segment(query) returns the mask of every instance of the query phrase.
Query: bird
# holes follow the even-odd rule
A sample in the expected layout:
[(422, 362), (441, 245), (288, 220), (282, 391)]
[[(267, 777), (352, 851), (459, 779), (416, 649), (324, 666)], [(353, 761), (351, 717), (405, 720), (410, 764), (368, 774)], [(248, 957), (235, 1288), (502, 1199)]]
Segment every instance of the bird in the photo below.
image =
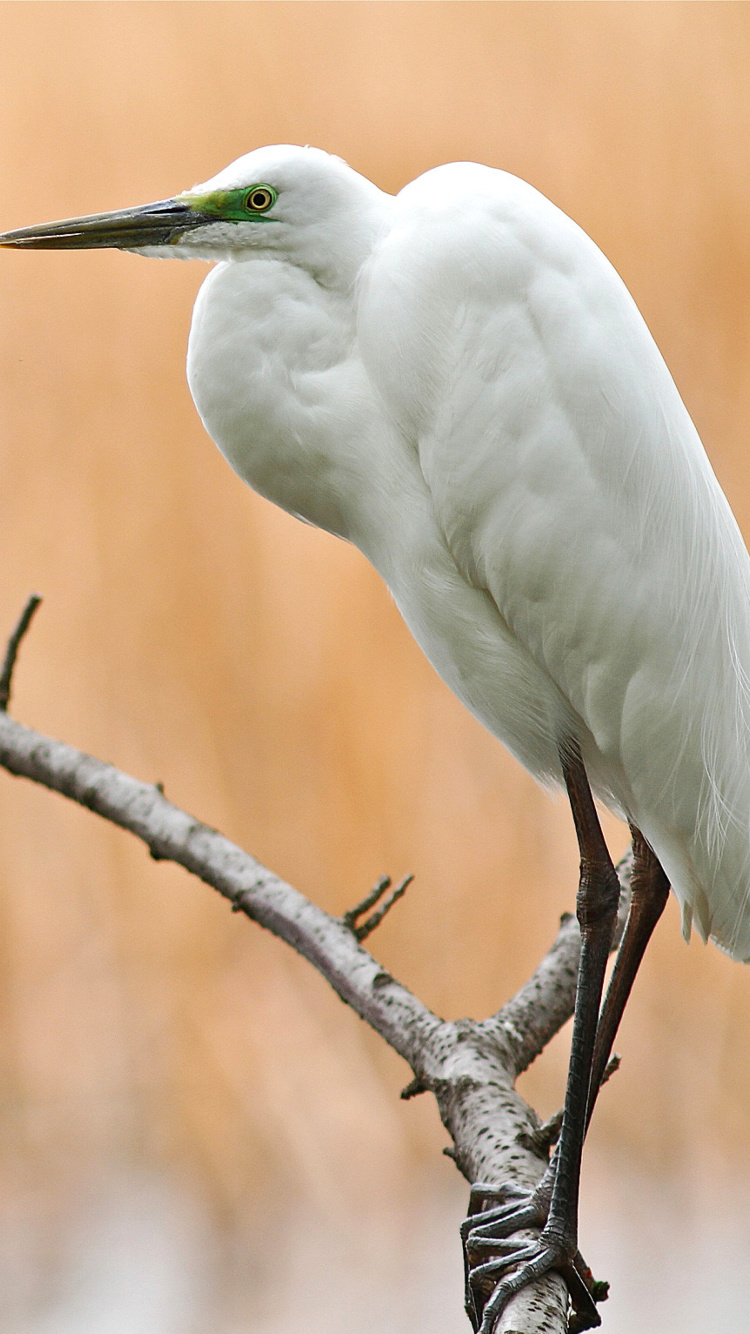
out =
[[(476, 1329), (491, 1334), (513, 1293), (545, 1272), (558, 1271), (568, 1282), (576, 1330), (597, 1326), (602, 1295), (577, 1251), (577, 1197), (583, 1139), (633, 978), (671, 888), (680, 903), (685, 936), (694, 928), (737, 960), (750, 962), (750, 560), (735, 519), (665, 362), (623, 280), (587, 233), (532, 185), (501, 169), (465, 161), (433, 167), (392, 196), (335, 156), (311, 146), (277, 145), (253, 150), (198, 186), (157, 203), (6, 232), (0, 248), (119, 248), (148, 256), (204, 260), (213, 265), (197, 296), (188, 343), (187, 376), (204, 427), (241, 479), (284, 510), (357, 546), (382, 576), (418, 645), (453, 692), (541, 783), (568, 792), (582, 859), (577, 905), (582, 947), (563, 1125), (555, 1157), (538, 1192), (520, 1201), (500, 1185), (477, 1183), (464, 1235), (468, 1266), (467, 1308)], [(597, 799), (631, 826), (635, 859), (630, 915), (604, 1003), (604, 974), (621, 889), (598, 822)], [(503, 1240), (527, 1223), (538, 1223), (537, 1239), (515, 1250)]]

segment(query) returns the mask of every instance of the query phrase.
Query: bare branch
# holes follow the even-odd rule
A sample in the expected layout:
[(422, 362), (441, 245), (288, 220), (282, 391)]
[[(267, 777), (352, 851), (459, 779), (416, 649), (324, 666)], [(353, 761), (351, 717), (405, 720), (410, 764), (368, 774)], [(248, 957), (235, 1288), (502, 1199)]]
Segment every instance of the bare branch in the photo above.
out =
[[(232, 906), (285, 941), (316, 967), (337, 993), (411, 1065), (415, 1077), (403, 1091), (405, 1099), (431, 1090), (454, 1145), (448, 1151), (467, 1180), (505, 1182), (527, 1191), (538, 1183), (546, 1164), (540, 1136), (551, 1142), (554, 1126), (539, 1127), (539, 1118), (514, 1089), (515, 1079), (567, 1019), (573, 1004), (579, 943), (576, 919), (564, 916), (555, 943), (528, 983), (495, 1016), (483, 1021), (443, 1022), (386, 971), (360, 943), (404, 892), (412, 877), (401, 882), (361, 926), (357, 921), (381, 900), (392, 882), (384, 876), (357, 906), (337, 919), (316, 906), (228, 839), (167, 801), (161, 786), (143, 783), (71, 747), (20, 725), (0, 708), (0, 766), (62, 794), (139, 837), (156, 860), (171, 859), (215, 888)], [(568, 1298), (563, 1279), (553, 1273), (520, 1292), (503, 1311), (495, 1334), (566, 1334)], [(17, 650), (39, 600), (31, 598), (9, 642), (2, 674), (6, 704)]]
[(31, 594), (8, 641), (2, 667), (0, 671), (0, 711), (6, 712), (10, 701), (12, 677), (20, 645), (31, 623), (33, 617), (42, 599), (38, 594)]
[[(410, 1064), (417, 1080), (434, 1093), (443, 1121), (454, 1140), (454, 1160), (468, 1181), (509, 1181), (528, 1190), (538, 1182), (544, 1164), (520, 1142), (519, 1131), (534, 1129), (539, 1120), (515, 1090), (510, 1045), (480, 1022), (444, 1023), (396, 980), (362, 947), (346, 923), (319, 908), (224, 836), (175, 806), (151, 783), (141, 783), (98, 759), (36, 732), (0, 711), (0, 766), (9, 772), (51, 788), (140, 838), (156, 858), (173, 860), (220, 892), (235, 908), (279, 936), (318, 968), (342, 998)], [(566, 1334), (567, 1296), (563, 1280), (553, 1273), (519, 1293), (504, 1311), (495, 1334)]]
[[(531, 977), (507, 1003), (491, 1018), (483, 1022), (489, 1031), (494, 1029), (508, 1045), (516, 1075), (520, 1075), (536, 1058), (574, 1012), (580, 942), (578, 923), (574, 915), (564, 914), (554, 943)], [(632, 855), (630, 848), (616, 868), (622, 889), (617, 924), (611, 948), (616, 949), (622, 936), (629, 906)]]
[(156, 858), (173, 860), (209, 884), (246, 915), (287, 942), (318, 969), (339, 995), (409, 1062), (413, 1063), (426, 1036), (441, 1021), (405, 988), (398, 984), (358, 942), (344, 923), (313, 904), (221, 834), (171, 804), (154, 785), (143, 783), (73, 748), (28, 729), (5, 714), (0, 714), (0, 764), (13, 774), (29, 778), (68, 797), (141, 838)]
[(484, 1023), (499, 1030), (510, 1049), (516, 1077), (528, 1067), (573, 1013), (580, 948), (580, 931), (574, 914), (564, 914), (555, 941), (531, 977), (495, 1016)]
[[(0, 712), (0, 766), (58, 792), (141, 838), (155, 858), (175, 861), (219, 891), (237, 909), (285, 941), (316, 967), (338, 994), (410, 1064), (419, 1083), (435, 1094), (443, 1121), (455, 1142), (454, 1159), (467, 1180), (510, 1181), (528, 1190), (539, 1181), (544, 1163), (521, 1143), (520, 1132), (538, 1126), (538, 1119), (513, 1087), (515, 1075), (511, 1044), (493, 1022), (443, 1022), (397, 981), (359, 944), (348, 924), (317, 907), (224, 836), (170, 803), (156, 786), (139, 781), (86, 754), (26, 727)], [(566, 1334), (567, 1295), (563, 1279), (550, 1274), (517, 1295), (503, 1313), (495, 1334)]]

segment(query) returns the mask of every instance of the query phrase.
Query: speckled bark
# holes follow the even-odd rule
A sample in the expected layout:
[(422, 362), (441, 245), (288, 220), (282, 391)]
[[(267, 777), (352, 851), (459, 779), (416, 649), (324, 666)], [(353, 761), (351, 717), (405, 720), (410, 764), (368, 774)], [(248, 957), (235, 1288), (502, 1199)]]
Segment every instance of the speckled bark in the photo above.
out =
[[(83, 753), (22, 726), (0, 710), (0, 767), (61, 793), (141, 838), (156, 858), (174, 860), (213, 887), (240, 911), (291, 945), (320, 971), (337, 993), (409, 1063), (419, 1084), (435, 1095), (444, 1125), (453, 1139), (456, 1163), (468, 1181), (511, 1182), (526, 1189), (537, 1183), (547, 1163), (524, 1142), (539, 1124), (536, 1114), (515, 1091), (514, 1081), (573, 1012), (579, 944), (576, 919), (564, 917), (555, 943), (528, 983), (495, 1015), (483, 1021), (444, 1022), (386, 972), (357, 940), (350, 924), (323, 911), (219, 833), (172, 805), (156, 787), (142, 783)], [(516, 1296), (497, 1325), (497, 1334), (565, 1334), (567, 1297), (563, 1281), (553, 1274)]]

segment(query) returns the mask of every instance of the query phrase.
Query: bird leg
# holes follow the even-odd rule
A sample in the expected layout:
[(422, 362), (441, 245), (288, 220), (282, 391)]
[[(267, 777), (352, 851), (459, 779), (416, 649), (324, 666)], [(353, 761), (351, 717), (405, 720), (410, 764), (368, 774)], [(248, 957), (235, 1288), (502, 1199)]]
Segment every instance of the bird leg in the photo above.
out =
[(603, 836), (579, 748), (575, 741), (561, 750), (561, 762), (575, 824), (581, 858), (577, 911), (582, 936), (572, 1042), (562, 1127), (555, 1157), (555, 1169), (548, 1209), (535, 1192), (516, 1214), (514, 1228), (543, 1225), (539, 1239), (519, 1248), (492, 1234), (497, 1228), (488, 1218), (483, 1228), (483, 1214), (475, 1215), (466, 1238), (468, 1312), (475, 1329), (491, 1334), (507, 1300), (531, 1281), (552, 1270), (562, 1274), (568, 1285), (578, 1331), (601, 1324), (594, 1299), (606, 1296), (605, 1286), (595, 1284), (577, 1249), (577, 1217), (581, 1154), (587, 1126), (592, 1072), (603, 983), (619, 903), (619, 882)]
[[(616, 1035), (633, 983), (648, 943), (667, 902), (669, 884), (660, 864), (638, 829), (631, 825), (633, 852), (630, 908), (626, 926), (598, 1024), (592, 1067), (586, 1122), (588, 1128)], [(471, 1189), (468, 1216), (460, 1228), (464, 1246), (467, 1312), (476, 1317), (475, 1305), (470, 1286), (471, 1267), (481, 1263), (484, 1256), (501, 1249), (499, 1243), (524, 1229), (542, 1229), (548, 1218), (557, 1164), (556, 1151), (542, 1179), (531, 1194), (510, 1184), (475, 1183)], [(596, 1296), (602, 1298), (604, 1285), (593, 1285)], [(584, 1262), (578, 1254), (575, 1266), (585, 1272)]]
[(598, 1026), (593, 1060), (587, 1120), (588, 1127), (623, 1013), (646, 948), (668, 900), (670, 885), (660, 863), (638, 829), (631, 824), (632, 843), (634, 856), (631, 878), (631, 900), (626, 927), (616, 959)]

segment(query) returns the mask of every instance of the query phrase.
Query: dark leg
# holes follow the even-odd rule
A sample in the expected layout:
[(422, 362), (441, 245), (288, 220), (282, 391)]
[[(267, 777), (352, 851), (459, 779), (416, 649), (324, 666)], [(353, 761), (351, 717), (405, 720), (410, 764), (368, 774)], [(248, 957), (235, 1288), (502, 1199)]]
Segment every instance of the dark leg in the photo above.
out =
[(588, 1126), (621, 1019), (646, 948), (657, 923), (663, 913), (669, 894), (669, 883), (658, 860), (638, 829), (631, 825), (632, 842), (634, 858), (631, 880), (631, 902), (625, 931), (617, 956), (598, 1027), (592, 1068), (591, 1087), (587, 1117)]
[(546, 1232), (560, 1238), (566, 1246), (577, 1241), (578, 1187), (582, 1149), (587, 1123), (587, 1112), (602, 991), (619, 901), (620, 885), (603, 836), (578, 746), (569, 756), (563, 755), (563, 768), (581, 853), (581, 866), (577, 905), (577, 914), (581, 931), (581, 950), (569, 1071), (556, 1174)]
[[(563, 1119), (548, 1217), (538, 1242), (471, 1268), (470, 1283), (475, 1315), (481, 1314), (481, 1334), (492, 1334), (498, 1316), (510, 1297), (532, 1280), (553, 1269), (563, 1274), (568, 1284), (580, 1330), (601, 1324), (591, 1292), (591, 1280), (577, 1252), (577, 1215), (581, 1155), (586, 1130), (592, 1067), (603, 984), (619, 899), (619, 883), (602, 834), (577, 742), (561, 751), (561, 762), (577, 833), (581, 858), (577, 911), (581, 932), (581, 948), (571, 1053)], [(508, 1278), (501, 1277), (510, 1269), (516, 1269)], [(496, 1253), (505, 1249), (495, 1242)], [(488, 1286), (493, 1291), (486, 1300)]]

